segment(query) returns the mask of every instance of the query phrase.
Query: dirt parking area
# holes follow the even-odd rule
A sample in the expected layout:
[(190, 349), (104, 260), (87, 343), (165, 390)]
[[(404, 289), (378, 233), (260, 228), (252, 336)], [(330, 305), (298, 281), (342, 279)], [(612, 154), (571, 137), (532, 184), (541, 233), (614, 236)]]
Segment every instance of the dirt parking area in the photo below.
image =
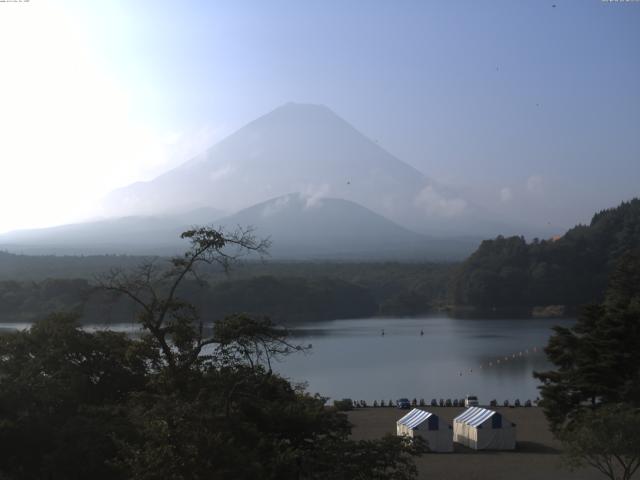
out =
[[(417, 461), (420, 479), (511, 480), (552, 480), (559, 479), (601, 480), (605, 477), (594, 469), (588, 468), (577, 471), (571, 471), (562, 463), (561, 445), (553, 438), (541, 409), (535, 407), (527, 408), (507, 408), (499, 407), (494, 409), (502, 413), (504, 417), (517, 425), (517, 449), (513, 451), (475, 451), (454, 443), (454, 453), (429, 453), (421, 456)], [(354, 426), (352, 434), (354, 439), (371, 439), (378, 438), (388, 433), (396, 434), (396, 421), (408, 412), (394, 408), (365, 408), (348, 412), (349, 419)], [(436, 414), (450, 425), (454, 417), (461, 413), (464, 409), (451, 407), (423, 407)]]

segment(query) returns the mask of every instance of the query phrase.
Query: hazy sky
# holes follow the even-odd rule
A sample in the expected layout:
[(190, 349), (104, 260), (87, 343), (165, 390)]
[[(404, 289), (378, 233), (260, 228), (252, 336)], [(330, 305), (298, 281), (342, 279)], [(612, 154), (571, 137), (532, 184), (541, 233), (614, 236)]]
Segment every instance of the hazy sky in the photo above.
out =
[(258, 116), (288, 101), (325, 104), (395, 155), (432, 177), (462, 188), (490, 208), (502, 213), (530, 215), (533, 220), (567, 224), (587, 220), (593, 211), (640, 193), (640, 2), (564, 1), (292, 1), (63, 1), (32, 0), (27, 3), (0, 3), (0, 163), (2, 171), (0, 230), (56, 224), (89, 214), (91, 205), (111, 189), (153, 176), (175, 165)]

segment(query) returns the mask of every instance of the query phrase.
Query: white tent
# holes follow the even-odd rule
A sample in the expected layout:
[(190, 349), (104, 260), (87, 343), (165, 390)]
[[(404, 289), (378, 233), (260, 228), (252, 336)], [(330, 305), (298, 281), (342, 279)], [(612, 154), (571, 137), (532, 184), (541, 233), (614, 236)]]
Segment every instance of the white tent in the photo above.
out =
[(440, 422), (439, 417), (433, 413), (413, 408), (410, 412), (397, 421), (397, 435), (413, 438), (419, 436), (426, 440), (429, 450), (436, 452), (453, 452), (452, 432), (451, 426), (445, 423)]
[(478, 407), (472, 407), (467, 409), (461, 414), (454, 419), (453, 428), (453, 441), (477, 450), (511, 450), (515, 449), (516, 443), (516, 426), (505, 418), (499, 413), (494, 411)]

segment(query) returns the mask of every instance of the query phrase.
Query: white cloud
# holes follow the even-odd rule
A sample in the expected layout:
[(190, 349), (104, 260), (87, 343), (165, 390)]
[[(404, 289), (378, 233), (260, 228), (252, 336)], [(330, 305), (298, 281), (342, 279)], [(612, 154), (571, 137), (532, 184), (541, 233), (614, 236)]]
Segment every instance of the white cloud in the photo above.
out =
[(538, 193), (542, 192), (543, 188), (543, 178), (539, 175), (532, 175), (527, 178), (526, 183), (526, 188), (528, 192), (534, 193)]
[(276, 214), (286, 208), (290, 200), (290, 195), (285, 196), (277, 199), (273, 202), (268, 203), (263, 209), (260, 215), (265, 218)]
[(305, 198), (305, 208), (311, 208), (322, 205), (321, 200), (322, 198), (326, 198), (331, 190), (329, 185), (325, 183), (319, 186), (309, 185), (302, 193)]
[(467, 203), (464, 199), (456, 198), (447, 198), (438, 192), (430, 184), (419, 192), (414, 201), (416, 206), (423, 209), (427, 214), (442, 217), (454, 217), (464, 212), (467, 207)]
[(500, 189), (499, 193), (501, 202), (505, 203), (510, 201), (513, 197), (513, 196), (511, 188), (507, 187), (504, 187)]

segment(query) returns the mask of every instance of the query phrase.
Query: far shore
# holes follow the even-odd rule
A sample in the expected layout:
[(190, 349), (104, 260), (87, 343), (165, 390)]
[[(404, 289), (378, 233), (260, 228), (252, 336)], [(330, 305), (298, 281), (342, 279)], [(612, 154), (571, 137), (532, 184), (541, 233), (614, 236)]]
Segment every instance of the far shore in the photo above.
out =
[[(432, 453), (424, 454), (415, 461), (419, 471), (418, 479), (521, 480), (602, 480), (602, 474), (589, 467), (571, 472), (563, 463), (562, 446), (549, 431), (548, 424), (541, 409), (537, 407), (521, 408), (496, 407), (495, 410), (517, 426), (517, 447), (515, 451), (475, 451), (454, 443), (454, 453)], [(386, 434), (396, 434), (396, 421), (407, 413), (407, 409), (380, 408), (361, 408), (348, 412), (348, 418), (353, 425), (352, 438), (359, 440), (380, 438)], [(418, 407), (436, 414), (443, 420), (450, 424), (464, 409), (459, 407)]]
[(509, 319), (528, 318), (562, 319), (573, 318), (577, 315), (580, 307), (565, 305), (518, 306), (504, 307), (484, 307), (465, 305), (448, 305), (437, 310), (453, 318), (463, 318), (472, 319), (476, 318), (487, 319), (498, 319), (505, 318)]

